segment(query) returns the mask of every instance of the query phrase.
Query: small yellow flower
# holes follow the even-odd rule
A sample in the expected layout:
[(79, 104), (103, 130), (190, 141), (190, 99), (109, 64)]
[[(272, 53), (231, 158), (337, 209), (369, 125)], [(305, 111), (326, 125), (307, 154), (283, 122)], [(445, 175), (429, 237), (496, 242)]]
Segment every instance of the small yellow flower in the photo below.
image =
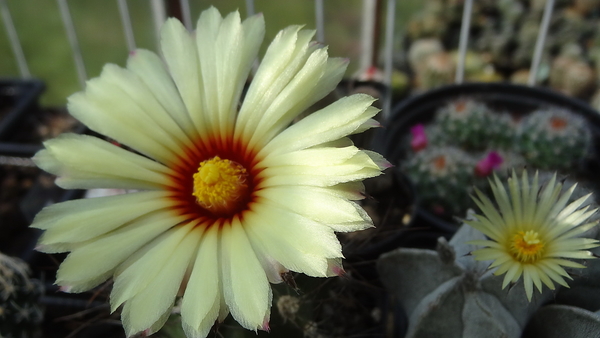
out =
[(525, 170), (520, 181), (515, 172), (508, 180), (508, 192), (497, 177), (490, 183), (498, 210), (493, 202), (477, 189), (477, 198), (473, 197), (484, 215), (476, 215), (475, 220), (465, 222), (485, 234), (490, 239), (468, 242), (485, 247), (471, 252), (478, 261), (494, 260), (489, 268), (496, 268), (494, 274), (499, 275), (505, 274), (502, 287), (505, 288), (510, 282), (515, 283), (522, 275), (527, 298), (531, 301), (534, 284), (541, 293), (543, 283), (554, 291), (553, 281), (568, 288), (565, 278), (571, 278), (562, 267), (586, 268), (581, 264), (564, 258), (579, 259), (594, 258), (588, 249), (599, 246), (598, 240), (577, 237), (596, 225), (596, 222), (587, 222), (590, 216), (595, 213), (597, 209), (589, 210), (589, 206), (581, 207), (591, 194), (567, 204), (575, 188), (575, 185), (561, 194), (562, 184), (556, 181), (556, 175), (540, 190), (537, 172), (531, 183)]
[(272, 295), (269, 282), (278, 283), (289, 269), (321, 278), (341, 273), (341, 247), (334, 232), (355, 231), (373, 226), (371, 220), (355, 201), (362, 198), (362, 179), (379, 175), (389, 164), (378, 154), (357, 149), (346, 136), (378, 125), (372, 118), (377, 113), (371, 97), (362, 94), (346, 97), (292, 125), (294, 118), (335, 88), (345, 72), (347, 60), (328, 57), (326, 48), (310, 41), (315, 33), (294, 25), (281, 31), (272, 42), (243, 99), (242, 91), (264, 35), (264, 20), (260, 14), (242, 22), (237, 11), (224, 17), (214, 8), (202, 12), (195, 32), (189, 33), (178, 20), (169, 19), (161, 30), (161, 48), (164, 59), (147, 50), (137, 50), (129, 57), (126, 69), (107, 64), (99, 78), (88, 81), (85, 91), (70, 96), (68, 110), (91, 129), (135, 150), (129, 151), (92, 136), (67, 134), (47, 142), (34, 159), (41, 168), (58, 176), (57, 184), (66, 189), (117, 188), (141, 190), (131, 194), (66, 202), (51, 206), (39, 213), (32, 226), (46, 230), (41, 239), (39, 249), (46, 252), (70, 252), (58, 271), (57, 282), (65, 291), (84, 292), (112, 277), (115, 281), (111, 296), (112, 310), (122, 307), (122, 320), (128, 337), (139, 332), (152, 333), (161, 328), (171, 311), (176, 297), (181, 296), (182, 324), (188, 337), (206, 337), (215, 321), (221, 321), (230, 313), (245, 329), (268, 329)]

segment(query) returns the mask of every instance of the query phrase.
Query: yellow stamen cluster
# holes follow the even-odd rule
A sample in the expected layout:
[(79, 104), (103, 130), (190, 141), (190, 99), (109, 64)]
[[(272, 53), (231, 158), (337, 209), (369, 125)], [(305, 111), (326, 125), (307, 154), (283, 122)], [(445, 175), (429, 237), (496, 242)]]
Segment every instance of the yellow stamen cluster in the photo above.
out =
[(513, 257), (520, 262), (525, 264), (534, 263), (540, 259), (543, 253), (545, 244), (540, 238), (539, 234), (532, 230), (527, 231), (520, 231), (515, 234), (512, 239), (509, 250)]
[(215, 214), (220, 215), (235, 212), (244, 196), (248, 193), (247, 172), (243, 166), (233, 161), (216, 156), (200, 163), (197, 173), (193, 174), (194, 185), (193, 194), (196, 198), (196, 202), (202, 207)]

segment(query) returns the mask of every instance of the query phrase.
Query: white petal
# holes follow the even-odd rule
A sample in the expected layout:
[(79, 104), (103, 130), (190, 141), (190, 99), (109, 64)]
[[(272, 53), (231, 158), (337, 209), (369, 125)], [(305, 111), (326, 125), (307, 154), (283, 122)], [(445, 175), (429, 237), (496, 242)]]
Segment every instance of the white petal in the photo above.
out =
[(162, 270), (169, 264), (174, 264), (170, 259), (195, 224), (189, 222), (187, 225), (174, 227), (141, 248), (134, 253), (118, 267), (114, 274), (114, 283), (110, 298), (112, 311), (126, 301), (131, 299), (147, 287), (155, 278), (159, 278)]
[(262, 246), (256, 244), (251, 241), (252, 247), (266, 275), (269, 282), (275, 284), (283, 282), (282, 274), (290, 271), (284, 267), (284, 266), (262, 249)]
[(126, 93), (110, 84), (106, 79), (111, 68), (116, 66), (107, 65), (100, 77), (88, 81), (84, 92), (76, 93), (68, 98), (68, 108), (70, 113), (85, 124), (91, 129), (99, 133), (110, 137), (154, 159), (166, 164), (176, 160), (175, 155), (180, 147), (171, 136), (165, 132), (163, 128), (148, 118), (144, 118), (145, 114)]
[(193, 225), (189, 224), (173, 231), (181, 233), (184, 237), (174, 249), (171, 253), (164, 249), (162, 254), (169, 258), (164, 265), (160, 266), (158, 261), (154, 269), (159, 270), (155, 276), (149, 278), (148, 285), (144, 287), (137, 285), (141, 290), (132, 298), (127, 301), (122, 313), (122, 319), (125, 330), (129, 335), (140, 332), (152, 327), (156, 330), (155, 323), (159, 322), (164, 313), (172, 308), (177, 293), (181, 285), (185, 272), (196, 252), (201, 230), (190, 232)]
[(295, 151), (280, 154), (268, 155), (255, 167), (259, 168), (265, 168), (277, 166), (329, 166), (342, 163), (348, 160), (354, 156), (359, 152), (359, 149), (353, 146), (338, 148), (331, 147), (319, 148), (314, 148)]
[(190, 337), (206, 337), (209, 331), (217, 319), (219, 314), (219, 310), (221, 303), (221, 285), (219, 269), (220, 263), (218, 253), (219, 232), (218, 227), (214, 226), (205, 232), (202, 236), (194, 266), (184, 294), (181, 306), (182, 323), (187, 336)]
[(530, 302), (533, 294), (533, 282), (531, 274), (531, 267), (528, 265), (524, 265), (523, 268), (523, 281), (526, 293), (526, 296)]
[(347, 97), (345, 97), (326, 107), (308, 116), (297, 123), (289, 127), (274, 138), (259, 152), (259, 156), (266, 156), (266, 154), (279, 154), (307, 148), (344, 137), (355, 131), (362, 123), (375, 115), (379, 111), (371, 105), (374, 99), (368, 95), (362, 94), (357, 94)]
[(300, 31), (301, 26), (290, 26), (279, 32), (268, 48), (266, 53), (252, 81), (240, 110), (236, 127), (236, 136), (242, 136), (249, 140), (260, 120), (260, 115), (268, 109), (271, 104), (303, 65), (311, 52), (315, 48), (309, 48), (309, 43), (315, 31)]
[[(116, 89), (119, 88), (126, 96), (119, 94), (113, 98), (118, 101), (120, 106), (130, 114), (135, 115), (137, 119), (151, 120), (154, 124), (153, 130), (162, 129), (171, 138), (177, 142), (177, 146), (171, 149), (177, 149), (183, 146), (190, 147), (192, 142), (180, 126), (165, 109), (157, 99), (154, 94), (136, 74), (132, 71), (108, 64), (103, 68), (102, 78), (105, 83)], [(156, 137), (160, 137), (161, 134), (157, 133)]]
[(230, 225), (224, 225), (222, 229), (221, 244), (222, 273), (223, 291), (226, 302), (233, 317), (244, 327), (251, 330), (262, 329), (269, 319), (272, 296), (271, 289), (265, 274), (253, 250), (242, 225), (236, 217)]
[(259, 183), (259, 188), (271, 187), (281, 185), (300, 185), (323, 186), (331, 186), (340, 183), (359, 180), (380, 175), (381, 171), (380, 167), (365, 153), (361, 151), (342, 163), (328, 166), (302, 166), (298, 165), (269, 167), (261, 171), (256, 177), (264, 179)]
[(169, 113), (179, 126), (191, 140), (197, 138), (197, 132), (188, 113), (185, 105), (175, 84), (164, 63), (155, 53), (142, 49), (138, 49), (127, 59), (127, 68), (134, 72), (152, 93), (156, 100), (161, 104), (165, 111)]
[(78, 135), (66, 133), (44, 143), (46, 149), (39, 151), (33, 159), (39, 167), (53, 174), (60, 176), (57, 181), (58, 185), (66, 189), (81, 188), (113, 188), (136, 189), (158, 189), (169, 183), (167, 175), (173, 173), (170, 169), (156, 162), (113, 145), (97, 138), (85, 135)]
[(171, 18), (166, 21), (161, 30), (161, 50), (170, 73), (175, 83), (189, 115), (196, 129), (197, 133), (201, 136), (206, 134), (206, 123), (202, 106), (203, 95), (203, 91), (200, 80), (201, 76), (195, 40), (190, 35), (180, 21)]
[(516, 224), (509, 197), (507, 192), (503, 185), (497, 176), (494, 176), (495, 184), (491, 184), (492, 191), (496, 202), (502, 214), (502, 218), (504, 219), (506, 224), (511, 225)]
[[(336, 231), (352, 231), (361, 230), (372, 227), (372, 221), (363, 209), (355, 203), (344, 200), (329, 193), (323, 188), (304, 186), (283, 186), (265, 189), (258, 191), (256, 195), (266, 198), (273, 204), (278, 206), (279, 208), (286, 209), (325, 225), (331, 227)], [(344, 223), (348, 223), (346, 227)]]
[(173, 203), (167, 197), (168, 192), (158, 191), (151, 191), (88, 199), (83, 199), (64, 202), (47, 207), (37, 214), (32, 227), (46, 230), (39, 241), (41, 245), (60, 243), (71, 243), (82, 242), (104, 234), (117, 228), (141, 216), (163, 209), (171, 207)]
[(134, 252), (160, 234), (182, 221), (181, 217), (174, 216), (171, 212), (160, 211), (141, 217), (116, 230), (91, 241), (84, 243), (72, 251), (58, 269), (57, 284), (64, 286), (75, 292), (85, 291), (99, 284), (111, 275), (113, 270)]
[[(212, 7), (202, 13), (198, 21), (196, 37), (204, 91), (204, 110), (211, 129), (219, 131), (221, 135), (231, 135), (233, 128), (239, 99), (251, 66), (264, 35), (264, 22), (261, 17), (254, 17), (242, 26), (238, 12), (233, 12), (223, 19), (216, 8)], [(244, 29), (250, 30), (246, 33)]]
[(315, 84), (319, 82), (325, 71), (328, 56), (326, 49), (322, 48), (315, 51), (311, 54), (303, 66), (273, 101), (263, 115), (249, 143), (250, 148), (256, 145), (262, 146), (283, 129), (288, 126), (295, 117), (314, 102), (311, 94)]
[(338, 239), (331, 229), (307, 218), (281, 209), (258, 202), (252, 206), (252, 211), (244, 212), (244, 221), (245, 229), (252, 242), (288, 269), (312, 276), (326, 277), (328, 267), (327, 258), (334, 258), (343, 257)]

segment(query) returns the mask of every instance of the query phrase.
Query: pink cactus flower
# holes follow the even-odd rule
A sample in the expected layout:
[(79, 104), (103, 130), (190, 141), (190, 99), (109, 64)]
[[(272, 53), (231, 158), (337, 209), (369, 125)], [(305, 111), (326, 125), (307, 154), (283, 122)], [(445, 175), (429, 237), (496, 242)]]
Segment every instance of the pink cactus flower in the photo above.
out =
[(417, 124), (410, 129), (410, 131), (412, 135), (411, 143), (411, 147), (415, 153), (427, 147), (428, 141), (427, 137), (425, 133), (424, 126), (421, 124)]
[(486, 177), (488, 176), (503, 163), (503, 158), (495, 151), (491, 151), (485, 158), (478, 162), (474, 170), (476, 175), (480, 177)]

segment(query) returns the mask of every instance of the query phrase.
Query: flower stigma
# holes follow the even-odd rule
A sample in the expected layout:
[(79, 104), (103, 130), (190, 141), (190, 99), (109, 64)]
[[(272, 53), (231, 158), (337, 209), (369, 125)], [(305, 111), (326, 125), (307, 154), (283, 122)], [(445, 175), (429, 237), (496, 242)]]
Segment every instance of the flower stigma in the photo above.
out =
[(527, 232), (521, 231), (514, 235), (509, 250), (513, 257), (520, 262), (525, 264), (534, 263), (540, 259), (542, 255), (545, 246), (544, 242), (540, 240), (540, 236), (536, 231), (528, 230)]
[(196, 203), (203, 208), (218, 216), (230, 215), (236, 212), (241, 208), (249, 193), (249, 188), (247, 182), (248, 174), (246, 169), (237, 162), (215, 156), (215, 157), (201, 162), (198, 168), (198, 172), (193, 175), (193, 194), (196, 198)]

